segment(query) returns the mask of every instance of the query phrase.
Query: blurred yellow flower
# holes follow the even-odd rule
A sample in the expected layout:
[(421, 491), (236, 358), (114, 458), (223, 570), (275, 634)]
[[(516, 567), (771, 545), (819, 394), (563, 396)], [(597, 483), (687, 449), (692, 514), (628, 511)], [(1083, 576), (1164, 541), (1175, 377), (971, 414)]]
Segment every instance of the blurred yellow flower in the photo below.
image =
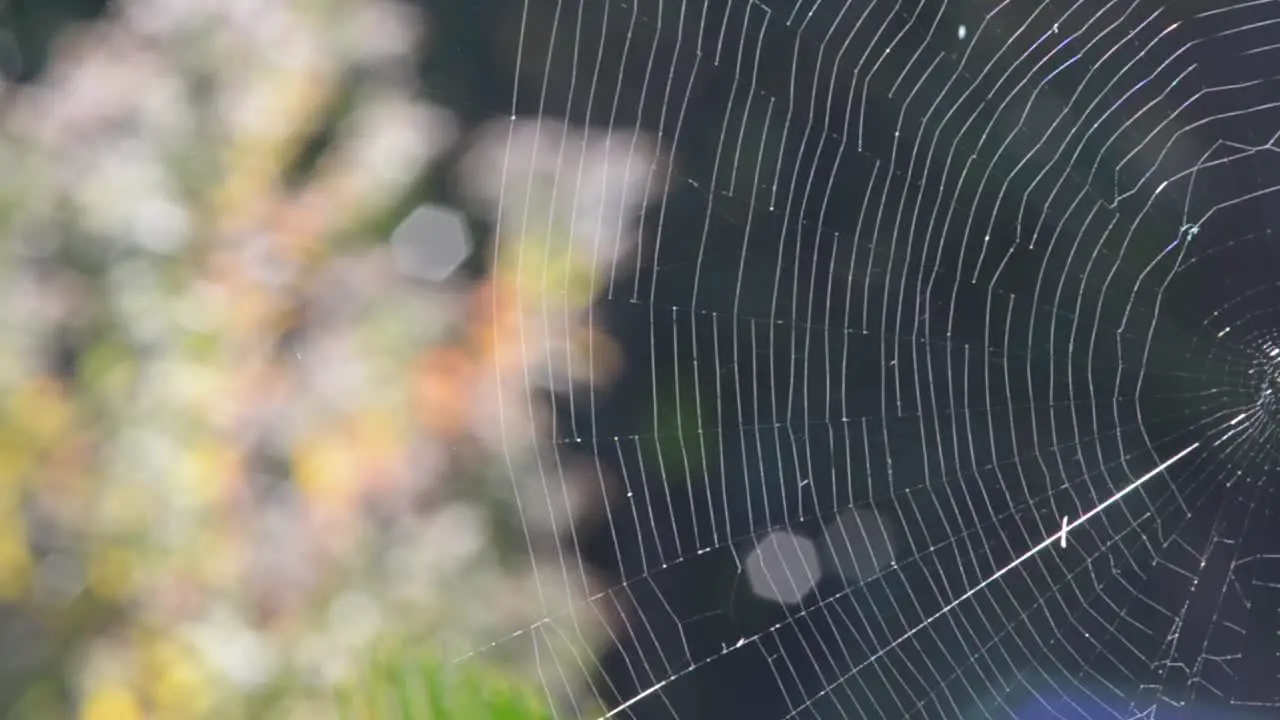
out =
[(294, 448), (293, 459), (294, 478), (313, 508), (324, 515), (347, 508), (351, 499), (358, 491), (358, 449), (351, 447), (349, 436), (340, 428), (319, 433), (298, 443)]
[[(235, 592), (243, 579), (245, 560), (243, 529), (233, 516), (219, 517), (220, 522), (208, 523), (197, 532), (188, 546), (202, 558), (189, 577), (202, 587), (220, 591)], [(182, 558), (174, 558), (180, 563)]]
[(404, 449), (408, 440), (405, 426), (391, 412), (378, 409), (370, 409), (360, 413), (353, 419), (350, 431), (352, 444), (359, 449), (359, 457), (364, 467), (358, 468), (366, 474), (367, 491), (376, 491), (384, 489), (383, 484), (389, 480), (404, 461)]
[(8, 414), (18, 422), (19, 426), (25, 428), (33, 435), (36, 442), (42, 445), (49, 442), (58, 436), (68, 428), (74, 416), (74, 410), (68, 401), (59, 383), (48, 377), (35, 377), (18, 388), (9, 401)]
[(199, 504), (218, 507), (230, 500), (240, 477), (240, 462), (239, 453), (234, 445), (219, 442), (215, 439), (207, 439), (201, 442), (195, 442), (186, 452), (186, 478)]
[(27, 589), (33, 567), (33, 560), (28, 549), (26, 526), (20, 514), (8, 513), (9, 517), (0, 517), (0, 600), (14, 600), (22, 596)]
[(6, 427), (0, 438), (0, 512), (16, 506), (21, 498), (21, 485), (23, 477), (30, 467), (34, 458), (30, 446), (22, 442), (15, 432)]
[(139, 704), (132, 693), (128, 689), (118, 686), (107, 686), (94, 691), (83, 705), (80, 716), (82, 720), (143, 720), (143, 714)]
[(133, 590), (134, 570), (134, 560), (129, 553), (122, 548), (98, 542), (92, 549), (88, 563), (87, 586), (94, 595), (101, 599), (110, 601), (128, 597)]
[(538, 308), (554, 299), (553, 309), (563, 303), (571, 309), (583, 308), (593, 301), (602, 280), (600, 272), (592, 264), (589, 247), (585, 247), (560, 233), (548, 232), (528, 232), (522, 236), (503, 239), (500, 244), (500, 255), (496, 273), (510, 282), (519, 293), (522, 305)]
[(213, 702), (213, 690), (208, 673), (193, 649), (178, 641), (167, 638), (159, 638), (148, 647), (143, 660), (143, 668), (147, 683), (147, 695), (153, 703), (159, 717), (175, 719), (203, 717)]

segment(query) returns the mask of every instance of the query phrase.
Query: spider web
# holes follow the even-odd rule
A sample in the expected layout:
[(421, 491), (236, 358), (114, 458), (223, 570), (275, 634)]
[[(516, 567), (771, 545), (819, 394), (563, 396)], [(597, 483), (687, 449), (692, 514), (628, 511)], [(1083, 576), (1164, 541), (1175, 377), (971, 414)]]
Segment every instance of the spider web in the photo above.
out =
[[(557, 117), (580, 117), (624, 164), (641, 137), (655, 137), (670, 158), (662, 201), (636, 213), (636, 264), (610, 263), (593, 314), (624, 330), (630, 386), (619, 392), (577, 388), (557, 424), (558, 447), (592, 453), (598, 482), (611, 499), (601, 525), (615, 577), (593, 601), (612, 617), (616, 651), (603, 661), (542, 655), (549, 695), (559, 696), (564, 665), (588, 672), (610, 718), (1183, 718), (1194, 712), (1280, 713), (1280, 552), (1272, 492), (1280, 368), (1280, 254), (1271, 221), (1280, 181), (1280, 4), (1269, 2), (802, 0), (527, 0), (520, 18), (512, 108), (554, 128)], [(574, 622), (549, 611), (544, 621), (504, 643), (575, 634)], [(548, 185), (554, 194), (584, 191), (582, 162), (565, 162)], [(563, 548), (562, 566), (580, 566), (584, 537)], [(551, 489), (561, 465), (543, 456), (538, 477)], [(539, 578), (546, 589), (573, 582), (568, 574)], [(564, 717), (591, 712), (570, 702)]]

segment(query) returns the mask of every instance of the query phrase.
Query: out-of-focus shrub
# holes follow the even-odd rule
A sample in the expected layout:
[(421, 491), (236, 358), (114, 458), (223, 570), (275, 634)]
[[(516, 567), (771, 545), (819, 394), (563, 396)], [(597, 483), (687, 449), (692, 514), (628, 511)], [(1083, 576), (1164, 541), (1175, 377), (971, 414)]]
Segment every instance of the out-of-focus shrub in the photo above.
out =
[[(593, 463), (561, 453), (541, 394), (609, 380), (621, 360), (587, 309), (635, 245), (631, 216), (660, 190), (659, 152), (640, 135), (588, 134), (547, 120), (490, 126), (471, 138), (460, 178), (476, 211), (498, 227), (495, 238), (467, 238), (471, 223), (448, 207), (427, 207), (386, 237), (437, 158), (458, 140), (458, 124), (415, 86), (414, 62), (430, 24), (394, 0), (118, 0), (105, 19), (65, 35), (39, 83), (10, 90), (0, 123), (0, 219), (6, 240), (0, 258), (0, 331), (0, 644), (7, 648), (0, 689), (19, 717), (166, 718), (256, 716), (322, 718), (339, 712), (332, 693), (388, 641), (447, 659), (495, 642), (483, 656), (553, 687), (579, 687), (618, 609), (589, 600), (601, 588), (566, 542), (609, 488)], [(474, 281), (450, 273), (476, 243), (493, 248), (488, 271)], [(579, 707), (570, 691), (556, 701)]]

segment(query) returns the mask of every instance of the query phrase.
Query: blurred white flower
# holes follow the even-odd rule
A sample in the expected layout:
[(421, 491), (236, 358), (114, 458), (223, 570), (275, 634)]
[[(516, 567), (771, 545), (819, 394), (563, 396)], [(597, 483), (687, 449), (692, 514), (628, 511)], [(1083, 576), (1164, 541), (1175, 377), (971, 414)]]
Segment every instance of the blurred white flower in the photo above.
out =
[(107, 276), (108, 282), (113, 291), (111, 298), (119, 318), (135, 340), (147, 344), (157, 341), (166, 331), (168, 324), (167, 320), (160, 311), (167, 299), (160, 287), (158, 277), (154, 267), (140, 260), (126, 260), (114, 265)]
[(542, 118), (537, 120), (519, 119), (491, 123), (478, 131), (461, 169), (467, 195), (499, 221), (502, 237), (517, 240), (528, 235), (574, 243), (576, 259), (607, 271), (635, 248), (635, 219), (645, 204), (658, 197), (665, 187), (665, 165), (654, 138), (636, 129), (581, 130), (558, 120)]
[(479, 507), (461, 502), (455, 502), (437, 509), (431, 518), (427, 519), (417, 540), (421, 548), (431, 548), (431, 563), (443, 574), (452, 574), (474, 559), (484, 548), (489, 538), (489, 527), (486, 515)]
[(133, 130), (152, 138), (172, 139), (187, 130), (191, 123), (190, 104), (176, 69), (161, 56), (143, 47), (118, 29), (110, 26), (93, 26), (70, 34), (60, 42), (66, 51), (55, 55), (44, 82), (24, 88), (15, 103), (7, 124), (23, 136), (37, 141), (65, 156), (97, 146), (102, 130), (117, 134), (122, 123), (131, 125)]
[(221, 85), (217, 100), (220, 120), (229, 136), (251, 138), (285, 138), (299, 132), (309, 132), (312, 128), (293, 125), (307, 118), (298, 117), (300, 105), (308, 93), (317, 90), (316, 83), (321, 79), (331, 77), (334, 72), (333, 61), (316, 43), (316, 39), (306, 35), (289, 38), (280, 49), (281, 55), (273, 58), (271, 63), (254, 68), (254, 76)]
[(379, 91), (365, 100), (349, 120), (333, 156), (340, 173), (348, 181), (356, 203), (361, 206), (386, 201), (397, 194), (452, 143), (456, 132), (456, 124), (451, 114), (434, 106), (405, 96), (401, 92)]
[(330, 603), (328, 615), (330, 633), (342, 643), (352, 648), (360, 648), (373, 641), (383, 624), (384, 619), (378, 603), (366, 593), (359, 590), (352, 589), (344, 592)]
[(276, 671), (279, 661), (277, 653), (270, 643), (237, 613), (225, 606), (218, 606), (187, 628), (186, 634), (202, 657), (213, 669), (242, 690), (253, 690), (270, 681)]
[(393, 61), (402, 62), (413, 57), (417, 48), (422, 42), (425, 25), (420, 18), (416, 8), (405, 2), (360, 2), (351, 12), (349, 18), (344, 18), (344, 41), (349, 44), (346, 49), (354, 61), (378, 63)]
[(70, 189), (76, 204), (82, 213), (81, 220), (87, 230), (101, 236), (136, 245), (153, 252), (170, 253), (180, 249), (188, 242), (189, 224), (187, 209), (174, 197), (169, 175), (156, 147), (138, 140), (123, 140), (99, 153), (84, 168), (84, 173)]
[(251, 0), (118, 0), (112, 5), (128, 28), (144, 36), (165, 39), (183, 36), (195, 29), (205, 26), (220, 12), (232, 17), (237, 6), (244, 8), (251, 5), (261, 5), (265, 11), (278, 2), (274, 0), (255, 2)]

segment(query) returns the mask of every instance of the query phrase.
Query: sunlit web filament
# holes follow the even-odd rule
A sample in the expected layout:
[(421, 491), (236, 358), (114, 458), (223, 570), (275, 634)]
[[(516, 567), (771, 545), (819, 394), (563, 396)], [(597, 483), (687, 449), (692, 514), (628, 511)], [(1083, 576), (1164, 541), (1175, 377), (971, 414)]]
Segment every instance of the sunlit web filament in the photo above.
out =
[[(1059, 530), (978, 584), (859, 664), (843, 676), (841, 680), (849, 678), (890, 651), (994, 582), (1043, 550), (1051, 546), (1072, 529), (1090, 519), (1134, 490), (1153, 477), (1164, 471), (1200, 445), (1198, 441), (1188, 446), (1152, 470), (1140, 477), (1073, 521), (1067, 523)], [(697, 667), (693, 666), (647, 688), (600, 717), (596, 720), (608, 720)], [(815, 699), (811, 699), (795, 709), (786, 717), (793, 717), (802, 709), (809, 706)], [(732, 650), (745, 644), (747, 640), (741, 640)]]

